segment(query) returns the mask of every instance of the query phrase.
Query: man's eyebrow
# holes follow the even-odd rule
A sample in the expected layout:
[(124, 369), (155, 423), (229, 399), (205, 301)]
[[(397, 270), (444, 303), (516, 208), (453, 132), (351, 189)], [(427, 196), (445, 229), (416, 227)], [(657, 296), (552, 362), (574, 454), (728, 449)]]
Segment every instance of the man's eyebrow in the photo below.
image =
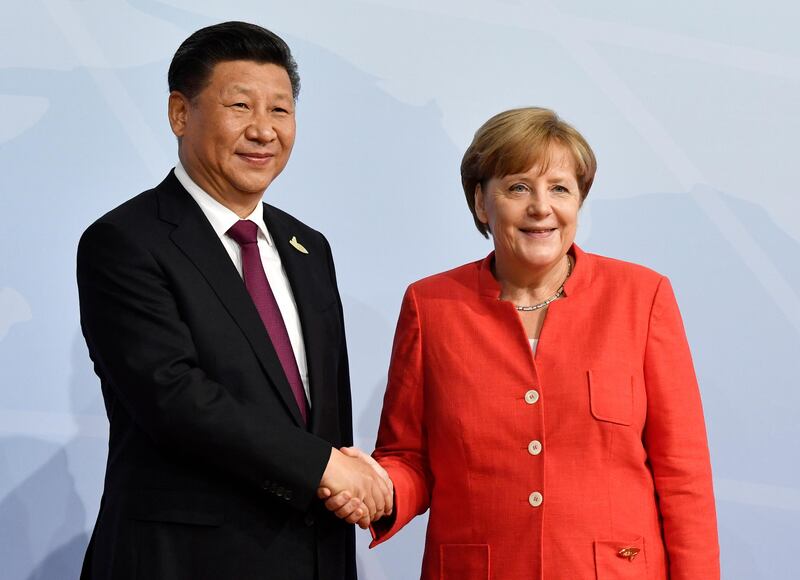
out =
[[(234, 94), (239, 93), (244, 94), (250, 96), (257, 92), (257, 91), (246, 85), (234, 84), (225, 92), (228, 94)], [(275, 99), (284, 99), (289, 101), (293, 101), (292, 93), (281, 91), (272, 94)]]
[(248, 94), (252, 93), (252, 90), (248, 87), (244, 85), (235, 84), (230, 87), (230, 92), (239, 92), (243, 93)]

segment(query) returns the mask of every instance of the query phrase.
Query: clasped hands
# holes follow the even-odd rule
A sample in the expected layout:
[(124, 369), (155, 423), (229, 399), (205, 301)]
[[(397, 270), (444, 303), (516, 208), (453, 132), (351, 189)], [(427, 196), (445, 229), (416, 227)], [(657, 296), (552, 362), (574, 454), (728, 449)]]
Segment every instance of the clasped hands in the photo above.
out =
[(325, 501), (326, 508), (340, 518), (365, 529), (373, 522), (384, 516), (391, 515), (393, 507), (393, 485), (386, 471), (369, 455), (355, 447), (344, 447), (340, 450), (332, 449), (330, 459), (321, 479), (317, 494), (319, 498)]

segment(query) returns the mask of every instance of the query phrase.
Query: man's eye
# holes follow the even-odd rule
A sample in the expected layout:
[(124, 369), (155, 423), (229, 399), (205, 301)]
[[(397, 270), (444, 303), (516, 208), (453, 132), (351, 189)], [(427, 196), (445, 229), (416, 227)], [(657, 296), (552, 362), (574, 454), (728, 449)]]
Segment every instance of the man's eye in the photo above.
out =
[(247, 104), (242, 102), (238, 102), (240, 103), (235, 103), (232, 105), (230, 105), (234, 108), (248, 109), (246, 108), (248, 108)]

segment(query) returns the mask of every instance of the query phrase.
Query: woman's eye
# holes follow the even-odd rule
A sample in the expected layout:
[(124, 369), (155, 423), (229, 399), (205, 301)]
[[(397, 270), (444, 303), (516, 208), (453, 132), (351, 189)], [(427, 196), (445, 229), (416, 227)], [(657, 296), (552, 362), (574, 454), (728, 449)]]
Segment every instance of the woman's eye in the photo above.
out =
[(523, 184), (519, 183), (511, 186), (509, 189), (510, 192), (520, 194), (526, 193), (528, 191), (528, 187)]
[(554, 185), (552, 189), (556, 192), (565, 193), (569, 193), (569, 190), (565, 187), (561, 185)]

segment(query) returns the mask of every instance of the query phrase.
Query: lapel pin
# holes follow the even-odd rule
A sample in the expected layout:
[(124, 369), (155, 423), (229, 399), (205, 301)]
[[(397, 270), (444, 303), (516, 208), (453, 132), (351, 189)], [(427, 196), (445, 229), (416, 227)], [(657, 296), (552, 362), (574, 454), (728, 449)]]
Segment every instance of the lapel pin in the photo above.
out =
[(290, 245), (291, 245), (298, 251), (304, 254), (308, 254), (308, 250), (300, 243), (297, 241), (296, 236), (293, 236), (289, 241)]
[(619, 550), (617, 554), (619, 558), (626, 558), (632, 562), (639, 553), (641, 551), (637, 548), (633, 547), (626, 547)]

